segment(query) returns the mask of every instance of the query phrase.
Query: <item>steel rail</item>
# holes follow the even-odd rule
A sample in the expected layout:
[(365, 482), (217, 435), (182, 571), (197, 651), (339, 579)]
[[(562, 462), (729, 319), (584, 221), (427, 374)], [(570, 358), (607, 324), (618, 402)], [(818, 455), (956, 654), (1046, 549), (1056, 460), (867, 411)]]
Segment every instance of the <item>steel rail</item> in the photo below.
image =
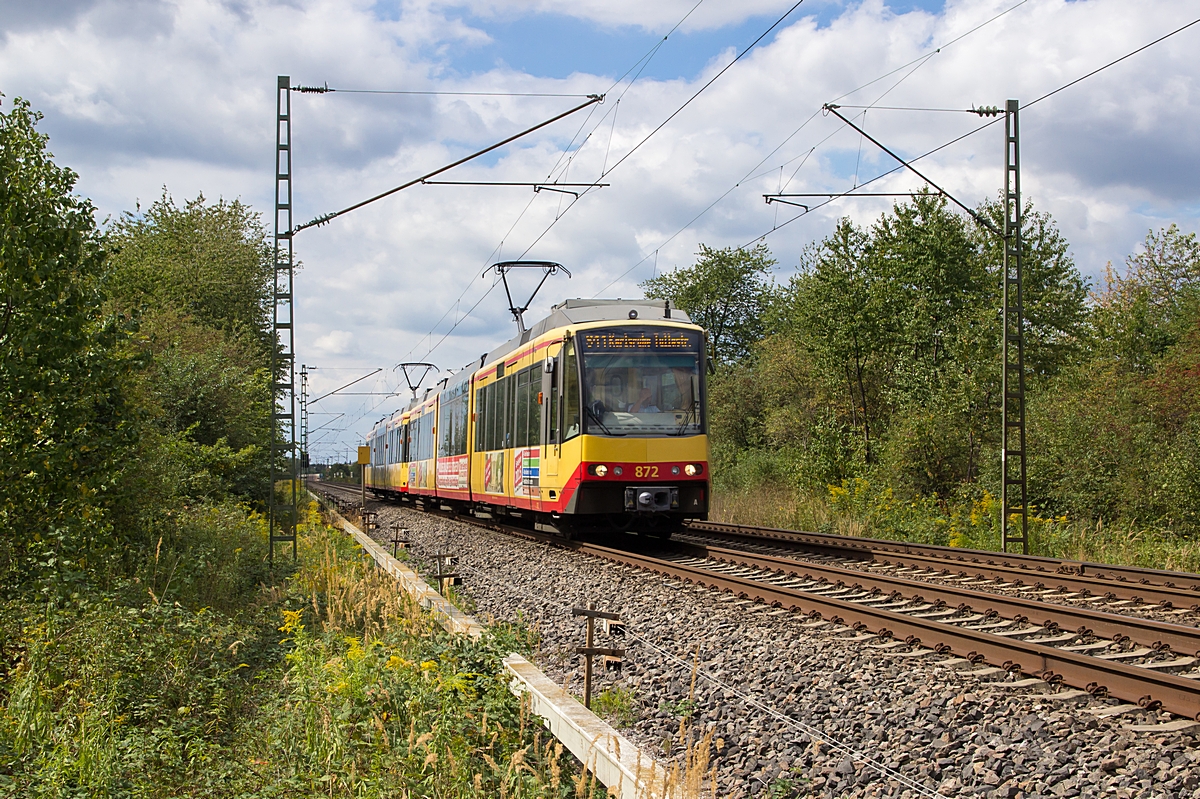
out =
[[(975, 560), (964, 562), (926, 555), (883, 553), (889, 556), (881, 558), (879, 553), (869, 553), (870, 559), (861, 557), (864, 551), (855, 549), (850, 559), (876, 565), (899, 567), (909, 565), (935, 570), (940, 573), (924, 575), (930, 577), (945, 577), (953, 573), (964, 577), (969, 573), (1019, 586), (1044, 588), (1076, 593), (1086, 597), (1101, 597), (1139, 602), (1159, 606), (1164, 609), (1178, 608), (1200, 610), (1200, 594), (1189, 589), (1148, 583), (1119, 582), (1108, 579), (1031, 570), (1027, 568), (983, 564)], [(822, 554), (845, 557), (851, 551), (835, 549), (821, 545), (802, 545), (807, 548), (817, 550)], [(694, 535), (711, 535), (743, 538), (743, 534), (734, 534), (723, 532), (703, 533), (693, 530)]]
[(936, 621), (906, 615), (894, 611), (683, 564), (643, 554), (577, 540), (572, 540), (467, 516), (439, 513), (469, 524), (568, 549), (739, 596), (874, 633), (880, 637), (900, 639), (911, 645), (959, 655), (971, 662), (991, 662), (1009, 671), (1031, 674), (1053, 684), (1062, 683), (1080, 688), (1098, 696), (1110, 696), (1148, 708), (1160, 708), (1179, 716), (1200, 720), (1200, 680), (1130, 665)]
[(977, 612), (1022, 620), (1049, 630), (1058, 629), (1074, 630), (1082, 634), (1090, 633), (1117, 642), (1127, 640), (1158, 650), (1169, 648), (1177, 653), (1200, 658), (1200, 628), (1110, 613), (1094, 609), (1046, 603), (1035, 600), (866, 572), (829, 565), (798, 561), (787, 558), (680, 542), (671, 544), (693, 556), (786, 573), (792, 576), (820, 577), (832, 583), (890, 594), (897, 594), (913, 601), (938, 601), (950, 607), (968, 606)]
[(1180, 716), (1200, 720), (1200, 681), (1054, 648), (1050, 646), (1005, 637), (871, 607), (831, 597), (825, 597), (767, 583), (680, 564), (636, 553), (578, 541), (561, 541), (561, 546), (706, 587), (712, 587), (775, 606), (810, 614), (917, 645), (952, 652), (974, 662), (989, 661), (1011, 671), (1032, 674), (1052, 683), (1063, 682), (1099, 695), (1108, 695), (1149, 708), (1158, 707)]
[(882, 556), (905, 557), (908, 561), (925, 563), (940, 568), (969, 568), (981, 573), (989, 569), (999, 580), (1012, 577), (1061, 580), (1063, 584), (1100, 593), (1129, 598), (1137, 594), (1145, 601), (1152, 596), (1188, 607), (1200, 603), (1200, 574), (1043, 557), (860, 537), (844, 536), (715, 522), (693, 522), (687, 526), (697, 532), (715, 533), (757, 541), (769, 541), (799, 544), (833, 554), (841, 554), (878, 559)]

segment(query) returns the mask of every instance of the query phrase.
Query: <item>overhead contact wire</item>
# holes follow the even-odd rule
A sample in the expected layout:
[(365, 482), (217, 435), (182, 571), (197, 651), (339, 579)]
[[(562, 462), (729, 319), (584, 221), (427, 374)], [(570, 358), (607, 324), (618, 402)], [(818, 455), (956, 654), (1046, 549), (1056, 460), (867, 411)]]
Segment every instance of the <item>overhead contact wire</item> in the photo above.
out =
[(629, 151), (617, 161), (609, 171), (613, 171), (631, 156), (706, 90), (753, 49), (801, 5), (805, 0), (798, 0), (766, 30), (690, 97)]
[[(1171, 37), (1200, 23), (1200, 17), (1148, 43), (1025, 104), (1023, 108), (1028, 108), (1061, 92)], [(905, 168), (933, 154), (1000, 122), (1004, 117), (997, 117), (917, 157), (901, 163), (897, 166), (856, 187), (856, 190)], [(755, 242), (763, 240), (772, 233), (844, 196), (853, 196), (852, 192), (826, 200), (776, 226), (741, 246), (746, 247)], [(975, 218), (975, 213), (968, 208), (968, 212)]]
[[(660, 39), (640, 58), (632, 65), (610, 86), (605, 95), (610, 93), (619, 85), (637, 68), (637, 73), (621, 93), (613, 107), (614, 113), (613, 125), (615, 130), (615, 112), (623, 98), (628, 92), (657, 53), (675, 31), (703, 4), (704, 0), (698, 0), (684, 16), (680, 18), (670, 30)], [(567, 155), (575, 141), (586, 126), (596, 110), (596, 106), (593, 106), (588, 115), (568, 144), (561, 152), (558, 159), (548, 172), (546, 180), (550, 181), (554, 176), (555, 171)], [(497, 257), (497, 252), (502, 250), (504, 244), (533, 204), (538, 195), (534, 193), (514, 221), (497, 246), (488, 257), (487, 261), (491, 261), (493, 256)], [(428, 357), (446, 338), (458, 325), (463, 320), (459, 320), (438, 343), (428, 350), (423, 357)], [(455, 306), (451, 306), (442, 316), (429, 332), (422, 339), (428, 337), (432, 342), (432, 336), (437, 326), (450, 312)], [(607, 112), (597, 123), (595, 128), (590, 132), (579, 149), (584, 146), (598, 127), (602, 124), (607, 116)], [(457, 305), (473, 284), (471, 280), (455, 302)], [(484, 295), (485, 298), (495, 288), (496, 280)], [(414, 346), (405, 357), (412, 354), (420, 344)], [(478, 307), (478, 301), (472, 309)], [(556, 221), (561, 215), (556, 215)], [(611, 134), (609, 144), (611, 148)], [(578, 154), (578, 148), (574, 153)], [(574, 154), (567, 160), (573, 158)]]
[[(1030, 1), (1022, 0), (1004, 11), (988, 19), (933, 50), (839, 96), (835, 100), (849, 96), (912, 66), (917, 65), (878, 98), (875, 102), (879, 101), (903, 82), (935, 55)], [(749, 176), (804, 129), (822, 110), (818, 109), (769, 153), (744, 177), (727, 190), (685, 225), (656, 247), (654, 252), (676, 238), (742, 184), (759, 178), (774, 171), (774, 168), (758, 175)], [(842, 131), (839, 127), (823, 138), (806, 153), (784, 162), (784, 166), (798, 158), (804, 158), (785, 186), (790, 184), (799, 170), (815, 150), (831, 138)], [(647, 252), (643, 257), (615, 279), (602, 288), (602, 292), (623, 279), (648, 259), (651, 253)], [(799, 214), (781, 225), (773, 225), (773, 230), (788, 224), (804, 214)], [(762, 235), (750, 242), (761, 240)]]

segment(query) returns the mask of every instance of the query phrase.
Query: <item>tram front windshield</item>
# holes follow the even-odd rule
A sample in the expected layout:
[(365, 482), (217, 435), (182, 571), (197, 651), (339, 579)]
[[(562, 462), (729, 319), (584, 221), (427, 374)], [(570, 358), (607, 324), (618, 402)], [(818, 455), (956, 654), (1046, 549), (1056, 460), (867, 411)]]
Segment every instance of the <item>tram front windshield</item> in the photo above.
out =
[(698, 332), (669, 329), (661, 330), (621, 330), (587, 331), (582, 334), (584, 416), (587, 432), (594, 435), (633, 436), (678, 436), (695, 435), (703, 432), (700, 396), (701, 341)]

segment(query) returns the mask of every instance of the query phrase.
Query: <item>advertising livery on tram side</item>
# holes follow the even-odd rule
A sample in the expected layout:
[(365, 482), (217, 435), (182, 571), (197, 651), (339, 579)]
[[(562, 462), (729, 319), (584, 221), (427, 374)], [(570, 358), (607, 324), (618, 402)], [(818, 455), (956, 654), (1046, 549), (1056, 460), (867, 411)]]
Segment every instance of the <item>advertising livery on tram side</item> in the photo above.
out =
[(568, 300), (553, 307), (549, 316), (380, 422), (370, 432), (371, 462), (365, 473), (366, 487), (380, 497), (455, 506), (458, 510), (524, 519), (567, 536), (582, 530), (622, 530), (664, 536), (679, 528), (686, 519), (707, 519), (710, 490), (704, 331), (666, 301)]

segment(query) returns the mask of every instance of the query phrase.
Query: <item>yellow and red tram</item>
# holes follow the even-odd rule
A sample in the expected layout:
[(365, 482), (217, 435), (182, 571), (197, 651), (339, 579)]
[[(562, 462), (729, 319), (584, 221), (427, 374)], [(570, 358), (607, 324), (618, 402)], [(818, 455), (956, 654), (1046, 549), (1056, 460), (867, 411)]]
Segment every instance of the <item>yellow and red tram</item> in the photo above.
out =
[(369, 435), (372, 457), (365, 476), (367, 487), (379, 496), (455, 505), (463, 509), (500, 516), (518, 516), (568, 535), (580, 529), (617, 529), (667, 535), (687, 519), (706, 519), (710, 493), (706, 404), (704, 331), (667, 302), (607, 300), (568, 300), (553, 307), (549, 316), (376, 425)]

